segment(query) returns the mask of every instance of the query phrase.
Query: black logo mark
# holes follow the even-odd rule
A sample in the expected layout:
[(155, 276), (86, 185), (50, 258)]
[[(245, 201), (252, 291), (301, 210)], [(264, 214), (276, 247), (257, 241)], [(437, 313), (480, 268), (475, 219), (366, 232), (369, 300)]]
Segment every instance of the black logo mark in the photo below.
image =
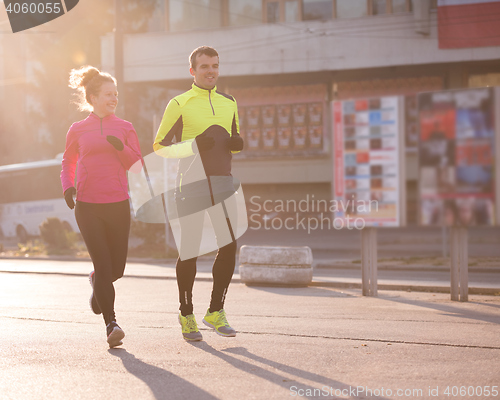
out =
[(38, 26), (62, 16), (65, 12), (64, 6), (66, 7), (66, 12), (68, 12), (78, 4), (79, 0), (64, 0), (64, 5), (61, 0), (4, 0), (4, 2), (13, 33), (29, 29)]

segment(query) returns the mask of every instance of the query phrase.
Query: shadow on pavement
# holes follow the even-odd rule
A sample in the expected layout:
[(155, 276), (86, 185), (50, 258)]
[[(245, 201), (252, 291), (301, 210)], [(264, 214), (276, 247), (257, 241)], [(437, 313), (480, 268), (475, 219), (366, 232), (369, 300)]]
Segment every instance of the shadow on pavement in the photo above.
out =
[[(391, 301), (403, 304), (407, 304), (441, 311), (443, 315), (474, 320), (497, 324), (500, 324), (500, 314), (491, 314), (474, 310), (463, 309), (449, 304), (440, 304), (424, 301), (412, 299), (408, 299), (384, 295), (379, 294), (378, 298), (388, 301)], [(460, 304), (475, 304), (485, 306), (492, 306), (496, 308), (499, 306), (485, 303), (475, 302), (470, 302), (466, 303), (457, 303)]]
[[(178, 398), (182, 397), (188, 399), (200, 399), (217, 400), (217, 398), (186, 380), (170, 372), (155, 366), (146, 363), (137, 358), (132, 354), (121, 348), (108, 349), (110, 354), (121, 359), (126, 370), (147, 384), (156, 399), (165, 399)], [(179, 397), (174, 396), (177, 393)]]
[[(282, 387), (290, 392), (290, 396), (297, 396), (310, 399), (317, 398), (321, 398), (336, 399), (340, 397), (344, 399), (364, 399), (366, 395), (365, 393), (356, 394), (357, 386), (353, 386), (333, 380), (324, 376), (304, 370), (293, 367), (255, 355), (243, 347), (228, 348), (222, 351), (216, 350), (205, 342), (188, 342), (192, 345), (224, 361), (233, 367), (264, 380), (268, 381)], [(293, 375), (298, 378), (305, 380), (313, 381), (319, 384), (314, 387), (300, 382), (294, 378), (290, 378), (289, 375)], [(283, 372), (283, 375), (266, 369), (257, 364), (260, 364)], [(232, 356), (226, 353), (228, 353), (244, 357), (254, 362), (248, 362)], [(384, 397), (377, 397), (377, 399), (388, 400)]]

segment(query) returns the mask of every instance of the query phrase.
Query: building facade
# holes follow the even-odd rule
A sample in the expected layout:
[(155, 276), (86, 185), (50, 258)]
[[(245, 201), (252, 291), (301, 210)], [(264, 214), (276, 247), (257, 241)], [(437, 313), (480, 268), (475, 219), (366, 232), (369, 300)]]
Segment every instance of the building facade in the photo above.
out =
[[(177, 94), (188, 89), (192, 80), (188, 70), (188, 58), (191, 51), (201, 45), (214, 46), (220, 54), (220, 70), (219, 89), (235, 96), (239, 104), (241, 130), (246, 142), (246, 150), (235, 158), (233, 173), (242, 181), (247, 197), (302, 199), (308, 194), (318, 199), (331, 199), (334, 175), (332, 157), (332, 103), (337, 100), (391, 96), (405, 97), (404, 168), (406, 178), (407, 224), (416, 223), (417, 182), (418, 172), (415, 138), (415, 95), (422, 92), (461, 88), (500, 85), (500, 46), (487, 40), (471, 47), (442, 48), (443, 25), (441, 3), (430, 0), (194, 0), (190, 1), (158, 0), (147, 33), (123, 35), (123, 59), (124, 97), (126, 118), (133, 121), (139, 131), (154, 134), (168, 100)], [(102, 69), (114, 71), (114, 37), (110, 34), (102, 39)], [(455, 17), (451, 24), (466, 24), (465, 20)], [(478, 13), (479, 22), (492, 17)]]

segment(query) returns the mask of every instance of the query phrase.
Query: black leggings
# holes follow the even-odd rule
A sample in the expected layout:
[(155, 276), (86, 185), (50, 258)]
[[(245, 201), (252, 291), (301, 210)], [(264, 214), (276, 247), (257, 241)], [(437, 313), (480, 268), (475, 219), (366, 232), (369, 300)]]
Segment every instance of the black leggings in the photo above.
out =
[(94, 266), (94, 295), (101, 310), (106, 324), (114, 319), (114, 309), (115, 293), (113, 282), (122, 277), (124, 272), (128, 249), (128, 241), (130, 226), (130, 209), (129, 200), (113, 203), (88, 203), (77, 201), (75, 208), (75, 216), (81, 233), (86, 245)]
[[(231, 234), (232, 242), (225, 244), (227, 241), (220, 245), (212, 268), (213, 286), (209, 310), (212, 312), (221, 310), (224, 306), (225, 297), (235, 269), (235, 260), (237, 244), (233, 234)], [(185, 316), (193, 313), (192, 292), (196, 274), (196, 267), (197, 257), (182, 260), (179, 256), (176, 265), (176, 273), (179, 292), (179, 298), (181, 314)], [(207, 216), (207, 212), (200, 218), (199, 214), (187, 216), (180, 219), (181, 246), (189, 246), (188, 253), (192, 253), (196, 254), (202, 239), (203, 221)], [(216, 236), (217, 243), (223, 240), (224, 236), (222, 232), (217, 232), (218, 229), (228, 230), (231, 224), (228, 218), (221, 224), (219, 220), (214, 226), (214, 219), (218, 218), (216, 214), (212, 216), (208, 211)], [(227, 239), (228, 232), (225, 232), (225, 239)]]
[[(235, 241), (217, 250), (217, 255), (212, 268), (213, 286), (209, 310), (212, 312), (221, 310), (224, 306), (225, 297), (235, 269), (235, 257), (237, 246)], [(193, 313), (192, 292), (196, 274), (196, 265), (197, 257), (185, 260), (178, 258), (176, 266), (177, 284), (178, 282), (180, 307), (181, 314), (185, 316)]]

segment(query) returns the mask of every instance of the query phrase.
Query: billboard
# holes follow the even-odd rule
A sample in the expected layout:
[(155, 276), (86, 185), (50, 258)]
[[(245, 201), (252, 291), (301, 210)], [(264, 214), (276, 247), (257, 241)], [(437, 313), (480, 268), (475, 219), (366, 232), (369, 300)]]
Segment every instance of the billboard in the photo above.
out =
[(352, 218), (362, 218), (367, 226), (401, 226), (401, 203), (402, 190), (400, 182), (403, 178), (401, 156), (401, 150), (404, 146), (400, 139), (400, 126), (402, 122), (400, 117), (401, 101), (396, 97), (377, 97), (368, 99), (361, 99), (333, 102), (333, 137), (334, 185), (333, 192), (338, 208), (335, 212), (335, 218), (345, 219)]
[(480, 89), (457, 90), (428, 93), (418, 95), (419, 122), (419, 161), (420, 225), (466, 226), (491, 225), (495, 223), (495, 207), (494, 166), (495, 138), (494, 92), (492, 88), (478, 88)]
[(245, 151), (235, 155), (236, 158), (269, 157), (308, 157), (327, 153), (325, 135), (327, 124), (325, 116), (327, 108), (326, 97), (326, 87), (322, 85), (306, 85), (300, 86), (242, 89), (237, 89), (230, 91), (237, 98), (240, 133), (245, 142)]

